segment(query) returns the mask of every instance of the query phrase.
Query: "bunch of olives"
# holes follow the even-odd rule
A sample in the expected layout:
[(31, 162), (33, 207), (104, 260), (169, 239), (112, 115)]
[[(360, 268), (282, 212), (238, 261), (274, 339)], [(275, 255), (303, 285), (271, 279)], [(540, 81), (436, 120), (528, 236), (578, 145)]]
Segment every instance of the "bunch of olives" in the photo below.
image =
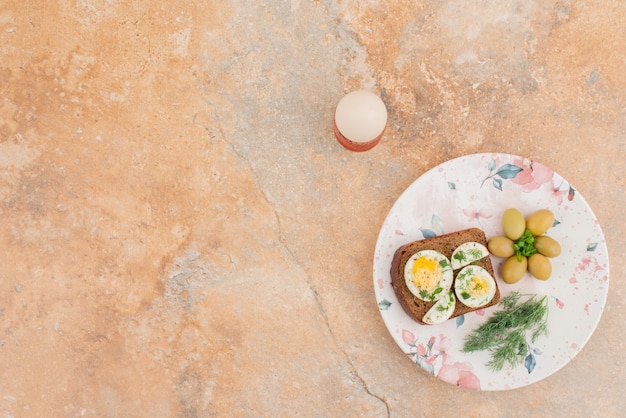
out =
[(507, 258), (502, 267), (501, 275), (504, 281), (509, 284), (517, 283), (527, 271), (536, 278), (542, 280), (547, 280), (553, 271), (549, 258), (558, 256), (561, 251), (561, 246), (556, 240), (543, 234), (553, 225), (555, 218), (554, 214), (549, 210), (545, 209), (538, 210), (530, 215), (526, 220), (519, 210), (511, 208), (504, 211), (502, 218), (502, 225), (504, 236), (498, 236), (491, 238), (488, 242), (488, 249), (495, 257)]

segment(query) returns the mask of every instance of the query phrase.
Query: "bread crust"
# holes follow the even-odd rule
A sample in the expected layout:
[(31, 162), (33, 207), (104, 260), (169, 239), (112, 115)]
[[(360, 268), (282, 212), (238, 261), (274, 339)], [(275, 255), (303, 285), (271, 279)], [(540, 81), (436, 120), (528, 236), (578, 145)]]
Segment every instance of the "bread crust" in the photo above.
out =
[[(397, 249), (392, 260), (390, 273), (392, 286), (400, 304), (408, 315), (418, 323), (426, 325), (422, 319), (427, 312), (436, 302), (426, 302), (419, 299), (410, 292), (404, 280), (404, 267), (409, 258), (418, 251), (427, 250), (434, 250), (440, 252), (450, 260), (453, 252), (458, 246), (466, 242), (477, 242), (487, 247), (487, 240), (484, 232), (478, 228), (470, 228), (446, 234), (412, 242), (404, 245)], [(500, 292), (496, 279), (496, 292), (493, 299), (486, 305), (479, 308), (471, 308), (460, 302), (455, 294), (457, 301), (454, 311), (450, 318), (451, 319), (470, 312), (496, 305), (500, 299)], [(495, 276), (490, 256), (487, 256), (471, 264), (485, 268), (495, 280)], [(454, 271), (454, 281), (460, 269)]]

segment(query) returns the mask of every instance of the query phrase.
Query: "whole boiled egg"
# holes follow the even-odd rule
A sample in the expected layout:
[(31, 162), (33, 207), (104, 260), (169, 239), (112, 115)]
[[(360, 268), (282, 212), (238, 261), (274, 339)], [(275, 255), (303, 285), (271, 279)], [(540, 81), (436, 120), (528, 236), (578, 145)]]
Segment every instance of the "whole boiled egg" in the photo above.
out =
[(494, 279), (487, 270), (479, 266), (474, 265), (470, 265), (463, 268), (457, 275), (456, 280), (454, 285), (457, 298), (465, 305), (472, 308), (479, 308), (489, 303), (495, 295), (496, 291), (496, 284)]
[(452, 269), (449, 259), (438, 251), (430, 250), (423, 250), (417, 252), (411, 256), (405, 265), (404, 276), (406, 284), (411, 293), (423, 301), (430, 302), (437, 300), (446, 292), (451, 289), (454, 278)]
[(365, 151), (374, 147), (381, 139), (387, 123), (388, 116), (386, 107), (382, 99), (375, 94), (371, 92), (363, 90), (358, 90), (350, 93), (343, 97), (339, 102), (336, 108), (334, 125), (335, 135), (338, 141), (346, 148), (352, 151)]

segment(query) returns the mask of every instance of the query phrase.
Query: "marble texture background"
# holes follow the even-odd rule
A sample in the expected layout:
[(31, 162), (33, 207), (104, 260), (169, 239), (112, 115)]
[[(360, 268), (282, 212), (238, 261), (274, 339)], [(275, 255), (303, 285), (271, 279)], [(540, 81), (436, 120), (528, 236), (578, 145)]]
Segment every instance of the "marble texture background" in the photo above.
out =
[[(622, 1), (505, 1), (309, 0), (140, 2), (108, 0), (0, 1), (0, 412), (6, 417), (391, 416), (544, 416), (620, 416), (626, 408), (624, 313), (623, 271), (626, 146), (626, 4)], [(591, 341), (564, 369), (534, 385), (508, 392), (474, 392), (448, 385), (417, 369), (396, 346), (383, 323), (373, 295), (372, 258), (378, 231), (393, 202), (415, 178), (439, 163), (465, 154), (496, 151), (522, 155), (546, 164), (568, 179), (591, 205), (605, 232), (611, 263), (610, 290), (604, 314)], [(359, 87), (379, 93), (389, 109), (389, 124), (382, 143), (367, 153), (351, 153), (337, 144), (331, 131), (334, 106), (344, 94)]]

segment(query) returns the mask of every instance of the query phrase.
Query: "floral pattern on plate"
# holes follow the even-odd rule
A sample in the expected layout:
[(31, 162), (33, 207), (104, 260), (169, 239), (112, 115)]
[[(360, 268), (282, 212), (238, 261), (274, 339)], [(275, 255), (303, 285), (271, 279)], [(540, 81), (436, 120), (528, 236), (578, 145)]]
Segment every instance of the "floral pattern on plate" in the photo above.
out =
[[(383, 319), (392, 337), (409, 358), (428, 373), (448, 383), (476, 390), (507, 390), (525, 386), (546, 378), (564, 366), (581, 350), (593, 333), (604, 310), (609, 284), (609, 262), (605, 240), (598, 222), (587, 202), (564, 178), (546, 166), (522, 157), (506, 154), (473, 154), (448, 161), (428, 171), (409, 186), (394, 204), (382, 225), (376, 245), (373, 269), (375, 295)], [(510, 207), (516, 207), (526, 216), (538, 209), (549, 208), (555, 215), (556, 221), (547, 233), (562, 245), (561, 256), (552, 259), (553, 273), (548, 281), (539, 281), (528, 275), (514, 285), (505, 284), (498, 273), (504, 260), (490, 255), (502, 297), (517, 289), (525, 294), (547, 295), (549, 300), (548, 335), (527, 346), (519, 354), (522, 358), (519, 367), (506, 367), (498, 372), (492, 372), (485, 366), (489, 359), (487, 352), (467, 353), (461, 351), (465, 337), (487, 319), (499, 306), (479, 310), (437, 325), (421, 325), (412, 320), (398, 303), (390, 281), (391, 260), (396, 249), (405, 243), (472, 227), (482, 228), (488, 238), (502, 234), (500, 221), (503, 210)]]

